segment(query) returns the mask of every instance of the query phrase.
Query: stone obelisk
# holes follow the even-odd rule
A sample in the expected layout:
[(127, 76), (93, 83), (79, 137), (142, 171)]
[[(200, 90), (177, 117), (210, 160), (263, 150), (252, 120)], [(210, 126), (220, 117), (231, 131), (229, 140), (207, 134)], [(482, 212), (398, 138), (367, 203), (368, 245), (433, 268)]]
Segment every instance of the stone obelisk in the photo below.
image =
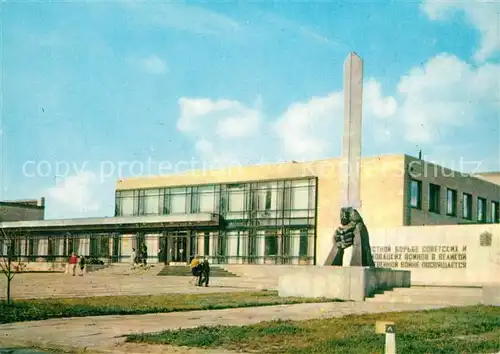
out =
[(340, 199), (341, 207), (351, 207), (358, 210), (361, 206), (360, 197), (360, 177), (362, 122), (363, 65), (362, 60), (356, 53), (352, 52), (347, 57), (344, 64), (344, 126), (342, 148), (342, 156), (340, 170)]
[[(361, 208), (360, 193), (361, 138), (362, 134), (362, 104), (363, 82), (363, 64), (361, 59), (356, 53), (352, 52), (347, 55), (344, 65), (344, 75), (343, 79), (344, 97), (344, 126), (342, 144), (342, 155), (339, 167), (340, 193), (340, 210), (358, 210)], [(329, 265), (340, 263), (344, 266), (351, 266), (353, 258), (360, 266), (361, 258), (361, 252), (353, 246), (344, 248), (340, 252), (335, 243), (324, 264)]]

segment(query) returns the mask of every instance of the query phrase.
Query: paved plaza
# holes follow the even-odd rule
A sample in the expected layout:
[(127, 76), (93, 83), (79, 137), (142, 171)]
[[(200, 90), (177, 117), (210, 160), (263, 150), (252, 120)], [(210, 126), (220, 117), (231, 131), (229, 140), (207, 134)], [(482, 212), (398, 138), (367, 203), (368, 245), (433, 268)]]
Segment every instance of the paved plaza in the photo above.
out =
[[(16, 299), (50, 298), (130, 295), (150, 295), (174, 293), (202, 293), (225, 292), (254, 291), (265, 288), (271, 290), (277, 287), (276, 280), (252, 279), (237, 277), (219, 278), (214, 277), (210, 279), (210, 287), (197, 287), (190, 284), (192, 277), (186, 276), (156, 276), (162, 267), (155, 267), (148, 270), (131, 270), (127, 267), (111, 267), (111, 268), (88, 273), (83, 276), (74, 276), (62, 273), (29, 273), (17, 274), (14, 278), (12, 284), (12, 296)], [(0, 276), (0, 296), (5, 295), (6, 283), (5, 276)]]
[[(77, 348), (90, 352), (127, 353), (230, 353), (219, 350), (216, 351), (125, 343), (125, 334), (155, 332), (163, 330), (194, 327), (202, 325), (244, 325), (277, 319), (290, 320), (337, 317), (353, 314), (375, 313), (418, 310), (440, 308), (446, 306), (441, 304), (389, 303), (368, 301), (286, 305), (218, 310), (119, 316), (100, 316), (56, 319), (5, 324), (0, 326), (0, 349), (15, 346), (27, 347), (72, 349)], [(131, 271), (123, 266), (89, 273), (82, 277), (59, 273), (34, 273), (18, 274), (14, 279), (12, 291), (14, 299), (39, 298), (55, 298), (81, 296), (134, 295), (181, 293), (196, 293), (252, 291), (262, 288), (275, 289), (275, 280), (253, 279), (244, 277), (222, 278), (212, 278), (212, 287), (200, 288), (189, 284), (191, 277), (164, 277), (156, 276), (158, 269)], [(5, 294), (5, 276), (0, 281), (0, 293)]]

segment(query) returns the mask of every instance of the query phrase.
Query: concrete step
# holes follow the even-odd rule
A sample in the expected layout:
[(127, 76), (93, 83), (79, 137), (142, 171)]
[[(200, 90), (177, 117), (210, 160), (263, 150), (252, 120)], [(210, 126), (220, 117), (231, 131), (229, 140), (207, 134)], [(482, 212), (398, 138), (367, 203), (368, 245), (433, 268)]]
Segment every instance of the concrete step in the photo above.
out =
[(470, 298), (466, 299), (460, 298), (453, 298), (449, 299), (443, 298), (436, 298), (432, 299), (426, 298), (404, 297), (400, 298), (386, 298), (377, 297), (373, 298), (368, 298), (364, 300), (368, 302), (381, 303), (396, 303), (419, 304), (431, 304), (442, 305), (459, 306), (476, 305), (481, 303), (481, 298)]
[(445, 295), (456, 295), (458, 294), (466, 296), (469, 295), (476, 296), (480, 296), (482, 292), (482, 288), (478, 287), (413, 287), (409, 288), (397, 288), (393, 289), (392, 293), (399, 294), (407, 294), (418, 295), (420, 294), (425, 295), (429, 294), (430, 295), (434, 294)]
[(426, 304), (459, 305), (473, 305), (481, 303), (482, 299), (482, 288), (452, 287), (418, 287), (404, 288), (397, 288), (391, 291), (387, 291), (382, 294), (376, 294), (373, 298), (368, 298), (365, 300), (371, 302), (390, 303), (403, 303)]

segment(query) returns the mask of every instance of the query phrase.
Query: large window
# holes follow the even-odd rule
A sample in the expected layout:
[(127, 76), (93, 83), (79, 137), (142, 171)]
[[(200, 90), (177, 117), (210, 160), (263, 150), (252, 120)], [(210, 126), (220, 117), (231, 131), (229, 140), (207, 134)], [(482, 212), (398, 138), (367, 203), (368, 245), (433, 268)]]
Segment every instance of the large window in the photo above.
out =
[(173, 214), (184, 214), (188, 211), (186, 210), (187, 204), (187, 199), (186, 188), (174, 188), (170, 189), (170, 213)]
[(89, 255), (92, 257), (109, 257), (110, 253), (110, 238), (108, 234), (92, 234), (90, 236)]
[(430, 212), (439, 213), (440, 211), (440, 186), (438, 185), (433, 184), (429, 184), (429, 210)]
[(122, 191), (121, 190), (120, 195), (121, 212), (120, 215), (123, 216), (132, 216), (134, 213), (134, 195), (133, 191)]
[(136, 202), (134, 206), (135, 210), (134, 211), (134, 215), (144, 215), (145, 213), (145, 190), (137, 190), (135, 194), (135, 200)]
[(33, 261), (39, 253), (39, 241), (38, 237), (34, 236), (36, 237), (30, 237), (28, 240), (28, 256), (32, 256), (29, 259)]
[(144, 207), (143, 205), (144, 214), (149, 215), (158, 215), (160, 210), (159, 207), (159, 200), (160, 202), (159, 194), (159, 190), (157, 189), (151, 189), (149, 190), (145, 190), (144, 197)]
[(500, 203), (495, 201), (493, 201), (492, 200), (491, 205), (490, 214), (491, 212), (490, 221), (493, 223), (499, 223), (500, 221)]
[(205, 256), (209, 256), (210, 252), (210, 234), (209, 232), (205, 232), (204, 235), (204, 254)]
[(462, 217), (465, 219), (472, 219), (472, 195), (471, 195), (467, 193), (463, 193), (462, 202)]
[(216, 195), (214, 186), (203, 186), (198, 188), (199, 198), (198, 196), (199, 204), (199, 212), (203, 212), (210, 213), (215, 211), (215, 197)]
[(307, 229), (300, 230), (299, 256), (302, 257), (309, 256), (309, 234)]
[(256, 191), (256, 198), (255, 209), (262, 211), (267, 211), (276, 210), (277, 206), (277, 189), (265, 188), (267, 189), (260, 189)]
[(450, 216), (456, 216), (457, 214), (457, 191), (449, 188), (447, 190), (447, 207), (446, 214)]
[(491, 201), (490, 212), (490, 221), (494, 223), (500, 222), (500, 203), (493, 200)]
[(229, 212), (243, 212), (245, 208), (245, 192), (244, 185), (229, 185), (227, 189), (228, 193), (228, 206)]
[(477, 221), (480, 222), (486, 222), (486, 199), (479, 197), (477, 199)]
[(278, 253), (278, 241), (277, 236), (275, 231), (266, 231), (265, 234), (265, 256), (276, 256)]
[(309, 180), (301, 180), (299, 181), (293, 181), (291, 188), (291, 210), (304, 210), (309, 209)]
[(198, 187), (192, 187), (191, 190), (191, 202), (190, 206), (191, 210), (191, 213), (199, 213), (200, 211), (200, 197), (198, 193)]
[(223, 234), (219, 234), (218, 239), (218, 255), (221, 256), (228, 256), (228, 240), (227, 235)]
[(422, 190), (421, 185), (422, 187), (422, 182), (417, 180), (411, 180), (410, 185), (410, 193), (411, 191), (410, 203), (411, 207), (419, 209), (421, 209), (422, 195)]
[[(170, 195), (167, 189), (165, 192), (164, 190), (163, 201), (163, 210), (162, 214), (167, 215), (171, 213), (170, 200)], [(161, 200), (160, 203), (161, 205)]]
[(47, 240), (47, 260), (50, 261), (54, 260), (54, 256), (58, 255), (57, 254), (56, 244), (56, 240), (54, 236), (49, 236)]

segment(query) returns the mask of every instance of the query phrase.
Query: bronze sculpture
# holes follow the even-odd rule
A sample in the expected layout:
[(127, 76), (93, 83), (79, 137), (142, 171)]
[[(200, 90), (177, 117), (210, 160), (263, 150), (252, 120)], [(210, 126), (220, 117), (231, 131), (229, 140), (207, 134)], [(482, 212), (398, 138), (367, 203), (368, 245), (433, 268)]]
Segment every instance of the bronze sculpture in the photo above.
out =
[(341, 226), (335, 231), (334, 238), (333, 257), (332, 266), (357, 266), (374, 267), (375, 265), (372, 257), (368, 231), (358, 211), (350, 207), (341, 209)]

